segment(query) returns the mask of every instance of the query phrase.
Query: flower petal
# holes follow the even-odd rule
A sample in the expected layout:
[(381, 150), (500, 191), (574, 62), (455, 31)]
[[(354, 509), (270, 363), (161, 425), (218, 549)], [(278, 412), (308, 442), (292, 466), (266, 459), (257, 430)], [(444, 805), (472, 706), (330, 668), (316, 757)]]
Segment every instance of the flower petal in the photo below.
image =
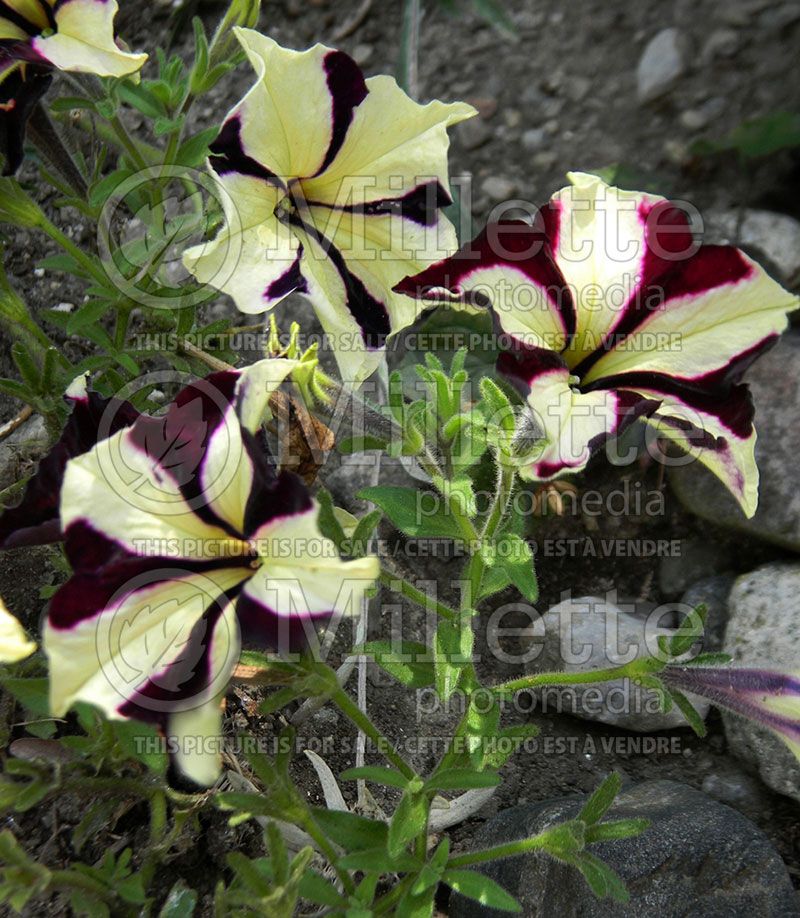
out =
[(0, 599), (0, 663), (15, 663), (30, 656), (36, 649), (36, 644), (28, 638), (19, 621), (9, 612), (1, 597)]
[(383, 291), (370, 289), (358, 275), (351, 270), (343, 256), (329, 240), (321, 238), (313, 227), (298, 226), (295, 231), (302, 244), (302, 256), (299, 267), (304, 281), (305, 291), (332, 346), (342, 378), (346, 383), (359, 384), (378, 368), (385, 357), (383, 348), (392, 328), (386, 305), (379, 297)]
[(258, 477), (276, 477), (267, 465), (263, 444), (256, 435), (270, 395), (294, 367), (296, 362), (276, 359), (261, 361), (243, 371), (224, 371), (196, 381), (180, 391), (164, 416), (156, 418), (141, 415), (131, 428), (99, 443), (91, 452), (68, 463), (61, 497), (61, 520), (64, 530), (78, 521), (87, 521), (98, 531), (133, 551), (142, 551), (131, 543), (133, 536), (143, 544), (176, 543), (170, 553), (181, 558), (207, 557), (226, 553), (241, 554), (247, 504)]
[(101, 439), (105, 438), (130, 425), (137, 419), (138, 413), (129, 402), (113, 398), (109, 399), (87, 389), (85, 377), (78, 377), (66, 392), (65, 398), (72, 406), (72, 412), (58, 442), (40, 462), (37, 471), (28, 483), (21, 504), (0, 514), (0, 548), (11, 548), (51, 542), (61, 538), (59, 515), (59, 499), (66, 466), (69, 460), (87, 452)]
[[(715, 398), (676, 389), (670, 394), (655, 389), (635, 388), (642, 396), (660, 399), (659, 409), (646, 420), (660, 435), (672, 441), (704, 465), (725, 484), (737, 500), (747, 518), (753, 517), (758, 505), (759, 472), (754, 456), (756, 433), (752, 423), (754, 412), (748, 386), (734, 386), (723, 398)], [(661, 390), (667, 389), (668, 385), (660, 385)]]
[[(673, 253), (688, 250), (692, 243), (685, 215), (660, 197), (611, 187), (596, 176), (583, 173), (570, 173), (568, 177), (572, 184), (554, 195), (550, 204), (553, 215), (548, 231), (556, 263), (573, 292), (577, 314), (577, 331), (568, 360), (570, 366), (576, 366), (588, 355), (603, 345), (604, 338), (618, 323), (644, 283), (653, 282), (662, 272), (675, 263)], [(661, 248), (652, 245), (648, 235), (653, 225), (658, 228)]]
[(229, 117), (239, 117), (242, 128), (242, 142), (247, 155), (272, 172), (283, 177), (313, 176), (334, 155), (347, 131), (354, 109), (363, 99), (367, 91), (360, 69), (347, 55), (318, 44), (306, 51), (300, 52), (283, 48), (270, 38), (250, 29), (237, 29), (236, 34), (258, 76), (257, 82)]
[(435, 100), (423, 106), (414, 101), (389, 76), (377, 76), (366, 80), (367, 94), (356, 110), (338, 153), (323, 173), (302, 182), (307, 200), (340, 206), (350, 198), (354, 190), (367, 202), (396, 198), (410, 192), (424, 182), (435, 181), (444, 189), (449, 188), (447, 127), (477, 114), (473, 107), (464, 103), (446, 104)]
[[(159, 723), (170, 713), (190, 708), (222, 693), (238, 656), (238, 635), (226, 610), (251, 570), (247, 568), (224, 567), (193, 570), (175, 559), (153, 558), (148, 566), (131, 557), (92, 574), (77, 574), (53, 596), (42, 640), (49, 660), (52, 712), (60, 717), (76, 700), (91, 703), (112, 717), (133, 717)], [(77, 605), (81, 591), (87, 600), (81, 615)], [(215, 639), (221, 640), (210, 654)]]
[(378, 577), (379, 561), (374, 556), (342, 562), (333, 543), (321, 534), (317, 521), (318, 507), (314, 504), (306, 510), (269, 521), (252, 535), (264, 563), (245, 585), (237, 602), (237, 611), (244, 639), (281, 653), (297, 653), (309, 647), (313, 650), (318, 637), (317, 626), (345, 614), (359, 614), (365, 592)]
[(66, 71), (88, 73), (103, 77), (120, 77), (136, 73), (146, 62), (148, 55), (127, 53), (120, 49), (114, 40), (114, 21), (118, 8), (117, 0), (57, 0), (54, 9), (56, 33), (47, 37), (38, 36), (32, 39), (32, 47), (56, 68)]
[(3, 175), (14, 175), (23, 161), (25, 135), (27, 123), (35, 106), (47, 91), (52, 81), (52, 77), (33, 68), (28, 68), (24, 78), (21, 69), (14, 64), (14, 68), (4, 75), (0, 72), (0, 154), (4, 158)]
[[(561, 351), (571, 339), (576, 327), (575, 309), (570, 292), (553, 260), (548, 239), (542, 225), (532, 226), (521, 221), (510, 220), (489, 225), (471, 242), (462, 247), (456, 254), (427, 268), (417, 275), (408, 277), (397, 286), (398, 291), (428, 302), (455, 302), (490, 305), (498, 319), (503, 331), (530, 347)], [(542, 221), (549, 220), (547, 209), (542, 211)]]
[[(710, 372), (733, 365), (742, 354), (749, 354), (752, 361), (765, 347), (769, 346), (788, 325), (787, 313), (799, 307), (800, 301), (770, 278), (762, 268), (737, 249), (726, 246), (703, 246), (694, 256), (676, 264), (668, 275), (663, 277), (649, 307), (629, 312), (613, 330), (614, 343), (607, 353), (599, 352), (597, 361), (583, 369), (582, 378), (585, 384), (604, 377), (636, 372), (657, 372), (700, 383)], [(744, 370), (739, 365), (739, 373), (730, 380), (736, 383)]]
[(343, 210), (310, 205), (302, 221), (296, 224), (296, 231), (303, 244), (300, 271), (305, 280), (306, 293), (315, 305), (320, 321), (333, 342), (343, 379), (358, 383), (373, 370), (375, 363), (357, 347), (359, 334), (367, 351), (382, 348), (389, 336), (414, 322), (421, 308), (414, 300), (393, 291), (394, 286), (409, 273), (415, 273), (431, 261), (456, 249), (455, 232), (450, 222), (438, 211), (436, 189), (430, 186), (430, 204), (420, 206), (413, 217), (404, 217), (400, 207), (395, 213), (387, 203), (387, 210)]
[(657, 402), (625, 390), (581, 392), (574, 388), (576, 381), (558, 354), (549, 350), (524, 348), (516, 351), (502, 353), (497, 368), (526, 395), (526, 401), (541, 438), (541, 452), (531, 464), (520, 470), (521, 477), (530, 480), (547, 481), (582, 470), (587, 464), (594, 450), (611, 436), (617, 435), (636, 418), (655, 409)]

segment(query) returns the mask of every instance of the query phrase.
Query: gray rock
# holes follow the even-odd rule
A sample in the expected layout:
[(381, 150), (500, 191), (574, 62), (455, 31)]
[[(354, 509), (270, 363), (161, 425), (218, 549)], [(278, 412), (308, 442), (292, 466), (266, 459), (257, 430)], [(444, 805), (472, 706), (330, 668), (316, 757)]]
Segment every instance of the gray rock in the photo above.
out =
[(740, 43), (740, 33), (733, 29), (724, 28), (714, 30), (709, 36), (704, 45), (701, 54), (701, 63), (710, 64), (719, 57), (732, 57), (738, 50)]
[(640, 102), (650, 102), (668, 93), (685, 71), (683, 40), (679, 31), (675, 28), (668, 28), (657, 33), (646, 46), (637, 67), (637, 94)]
[[(726, 629), (724, 648), (739, 664), (797, 668), (800, 663), (800, 620), (797, 615), (797, 598), (800, 593), (800, 565), (767, 564), (737, 579), (729, 598), (729, 621)], [(770, 731), (753, 722), (732, 714), (722, 713), (730, 751), (756, 768), (764, 783), (774, 790), (800, 801), (800, 764), (783, 742)]]
[(667, 555), (661, 559), (659, 567), (659, 586), (662, 594), (669, 599), (676, 599), (692, 584), (699, 580), (725, 571), (729, 564), (729, 559), (726, 551), (711, 541), (692, 539), (682, 539), (679, 553)]
[(458, 125), (457, 128), (458, 136), (464, 149), (469, 150), (475, 150), (490, 140), (492, 136), (492, 130), (482, 119), (476, 118), (472, 118)]
[(695, 108), (685, 110), (680, 116), (680, 122), (687, 130), (696, 131), (703, 129), (712, 121), (719, 117), (725, 109), (726, 104), (724, 99), (720, 97), (714, 97)]
[(0, 490), (7, 488), (25, 475), (31, 474), (34, 470), (34, 460), (40, 458), (49, 445), (49, 439), (42, 417), (37, 415), (24, 423), (11, 434), (0, 442)]
[(516, 192), (516, 186), (514, 182), (507, 178), (500, 176), (490, 176), (481, 183), (481, 191), (493, 201), (498, 202), (503, 202), (512, 198)]
[(543, 128), (532, 128), (525, 131), (522, 135), (522, 144), (525, 150), (532, 152), (540, 150), (547, 142), (547, 135)]
[(691, 586), (682, 596), (681, 603), (692, 609), (701, 604), (705, 605), (707, 609), (705, 632), (702, 648), (704, 652), (716, 652), (722, 649), (728, 617), (728, 602), (735, 579), (734, 574), (720, 574), (699, 581)]
[[(684, 918), (730, 918), (752, 914), (764, 918), (785, 918), (800, 915), (796, 895), (784, 863), (764, 834), (743, 815), (691, 788), (676, 782), (659, 780), (642, 783), (620, 793), (607, 818), (647, 818), (651, 827), (638, 837), (594, 844), (590, 851), (618, 872), (628, 887), (632, 900), (626, 905), (596, 899), (575, 870), (537, 852), (480, 865), (480, 869), (515, 896), (521, 904), (523, 918)], [(581, 796), (509, 808), (485, 824), (475, 836), (474, 848), (483, 848), (535, 835), (546, 828), (576, 816), (586, 798)], [(502, 913), (455, 894), (450, 898), (450, 918), (501, 918)]]
[(712, 211), (705, 215), (706, 241), (730, 242), (745, 248), (760, 261), (765, 261), (774, 267), (779, 278), (786, 284), (791, 284), (800, 274), (800, 222), (787, 215), (759, 209), (748, 209), (741, 212), (736, 210)]
[(679, 499), (689, 510), (706, 519), (800, 553), (800, 489), (796, 488), (797, 458), (800, 453), (800, 427), (797, 423), (797, 406), (800, 401), (800, 336), (789, 332), (747, 372), (746, 381), (750, 384), (756, 409), (755, 424), (757, 430), (756, 459), (760, 473), (759, 506), (753, 518), (748, 520), (723, 485), (697, 462), (670, 470), (670, 482)]
[[(541, 651), (531, 665), (532, 671), (557, 671), (575, 672), (621, 665), (638, 656), (649, 655), (657, 651), (657, 639), (660, 634), (669, 634), (674, 617), (670, 608), (649, 610), (642, 616), (632, 615), (633, 608), (621, 608), (610, 601), (597, 597), (583, 597), (564, 601), (546, 611), (534, 635), (540, 638)], [(683, 716), (675, 707), (667, 713), (660, 712), (658, 695), (622, 679), (604, 683), (574, 686), (562, 689), (550, 688), (541, 691), (539, 697), (542, 710), (568, 713), (585, 719), (609, 724), (619, 728), (647, 733), (687, 726)], [(690, 697), (703, 718), (708, 713), (709, 705), (702, 699)]]

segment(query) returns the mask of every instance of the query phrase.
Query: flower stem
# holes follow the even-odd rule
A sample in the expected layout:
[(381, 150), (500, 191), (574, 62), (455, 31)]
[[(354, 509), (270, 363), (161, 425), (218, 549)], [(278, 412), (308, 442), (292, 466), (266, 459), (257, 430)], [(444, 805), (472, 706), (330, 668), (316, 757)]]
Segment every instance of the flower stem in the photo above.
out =
[(379, 576), (380, 582), (393, 591), (405, 597), (416, 604), (427, 610), (434, 610), (440, 617), (452, 619), (459, 617), (457, 611), (431, 597), (397, 574), (386, 569), (382, 569)]
[(506, 696), (525, 689), (548, 685), (566, 685), (600, 683), (625, 678), (634, 678), (652, 673), (663, 667), (664, 663), (654, 658), (644, 658), (621, 666), (578, 672), (559, 672), (539, 673), (496, 685), (490, 689), (495, 695)]
[(551, 832), (547, 830), (538, 835), (530, 838), (495, 846), (490, 848), (454, 856), (448, 860), (447, 868), (460, 868), (541, 849), (546, 848)]
[(409, 780), (419, 777), (416, 772), (399, 754), (391, 743), (374, 724), (367, 714), (363, 712), (344, 690), (340, 688), (332, 693), (331, 699), (348, 718), (373, 741), (378, 751)]

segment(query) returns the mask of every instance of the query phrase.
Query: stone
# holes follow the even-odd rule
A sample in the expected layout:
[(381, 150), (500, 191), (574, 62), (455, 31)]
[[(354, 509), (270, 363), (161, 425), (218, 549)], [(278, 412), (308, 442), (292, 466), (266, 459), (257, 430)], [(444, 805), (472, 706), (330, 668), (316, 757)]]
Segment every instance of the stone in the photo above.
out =
[(759, 261), (775, 268), (775, 273), (784, 284), (790, 285), (800, 277), (800, 222), (788, 215), (757, 209), (747, 209), (742, 212), (737, 210), (713, 211), (705, 215), (705, 241), (729, 242), (744, 248)]
[(681, 34), (676, 28), (667, 28), (657, 33), (647, 44), (639, 61), (637, 69), (637, 94), (640, 102), (644, 103), (656, 100), (671, 90), (685, 70), (683, 42)]
[[(737, 579), (729, 598), (729, 617), (723, 649), (742, 665), (778, 668), (800, 666), (800, 619), (797, 615), (797, 598), (800, 593), (800, 564), (786, 564), (772, 563), (761, 567)], [(754, 722), (723, 712), (725, 730), (731, 752), (755, 767), (766, 785), (776, 791), (800, 801), (800, 763), (775, 734)]]
[(514, 197), (516, 190), (516, 184), (509, 179), (501, 176), (490, 176), (481, 183), (481, 191), (493, 201), (498, 202), (506, 201)]
[(352, 54), (353, 58), (359, 66), (363, 67), (367, 65), (374, 55), (374, 46), (367, 43), (360, 43), (355, 46)]
[(800, 427), (797, 423), (797, 406), (800, 402), (800, 335), (790, 332), (782, 337), (774, 348), (761, 357), (746, 374), (745, 381), (750, 384), (755, 405), (755, 424), (758, 435), (755, 453), (760, 474), (759, 505), (753, 518), (747, 519), (734, 499), (718, 479), (696, 462), (670, 469), (670, 485), (680, 500), (688, 509), (704, 519), (796, 552), (800, 552), (800, 489), (796, 488), (797, 458), (800, 453)]
[[(529, 672), (558, 670), (576, 672), (622, 665), (634, 658), (657, 652), (658, 635), (672, 633), (674, 618), (671, 607), (664, 615), (660, 610), (644, 609), (642, 615), (634, 615), (635, 607), (628, 604), (617, 605), (612, 593), (610, 598), (586, 597), (565, 600), (547, 611), (533, 628)], [(647, 733), (687, 726), (684, 716), (675, 708), (665, 714), (660, 711), (658, 697), (653, 691), (635, 685), (629, 680), (620, 679), (610, 682), (540, 690), (538, 698), (542, 711), (568, 714), (633, 731)], [(704, 700), (691, 695), (691, 699), (703, 719), (710, 707)]]
[(717, 58), (734, 56), (739, 49), (740, 41), (740, 33), (733, 29), (723, 28), (712, 31), (705, 43), (700, 58), (703, 64), (712, 64)]
[(687, 607), (687, 612), (701, 604), (705, 605), (707, 610), (704, 639), (701, 649), (705, 652), (717, 652), (722, 650), (728, 617), (728, 603), (732, 587), (736, 579), (734, 575), (725, 573), (705, 578), (692, 585), (682, 596), (681, 603)]
[(40, 458), (49, 445), (49, 437), (42, 417), (36, 414), (0, 442), (0, 491), (7, 488), (26, 475), (32, 474), (34, 470), (34, 461)]
[(489, 141), (492, 137), (492, 130), (484, 121), (478, 118), (473, 118), (461, 123), (457, 127), (457, 135), (461, 143), (465, 150), (475, 150)]
[(710, 540), (684, 539), (680, 543), (680, 552), (662, 557), (659, 567), (659, 588), (664, 597), (671, 600), (677, 598), (693, 583), (699, 580), (725, 571), (728, 566), (728, 553)]
[(547, 142), (547, 135), (543, 128), (532, 128), (525, 131), (522, 135), (522, 144), (525, 150), (532, 152), (540, 150)]
[[(800, 915), (795, 892), (786, 867), (766, 836), (743, 815), (686, 785), (665, 779), (640, 783), (622, 791), (605, 818), (646, 818), (650, 823), (648, 830), (636, 837), (593, 844), (589, 850), (618, 873), (627, 885), (632, 899), (625, 905), (595, 898), (576, 870), (538, 852), (482, 864), (478, 869), (497, 882), (520, 901), (523, 918), (685, 918), (719, 918), (752, 914), (764, 918), (789, 918)], [(477, 832), (472, 847), (483, 848), (535, 835), (547, 828), (577, 816), (587, 797), (581, 795), (510, 808), (499, 813)], [(458, 894), (451, 895), (449, 918), (498, 918), (505, 913), (484, 907)]]

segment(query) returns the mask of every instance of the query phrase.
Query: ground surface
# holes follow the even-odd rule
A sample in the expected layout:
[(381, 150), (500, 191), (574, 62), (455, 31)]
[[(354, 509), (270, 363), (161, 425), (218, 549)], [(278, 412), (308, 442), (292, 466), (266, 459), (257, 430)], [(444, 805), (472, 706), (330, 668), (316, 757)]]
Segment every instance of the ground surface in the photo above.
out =
[[(734, 160), (706, 161), (689, 156), (689, 145), (700, 135), (719, 137), (746, 118), (772, 111), (800, 109), (800, 86), (791, 77), (800, 47), (800, 4), (748, 0), (661, 3), (583, 2), (567, 5), (543, 0), (509, 4), (520, 41), (511, 43), (473, 15), (449, 18), (431, 2), (422, 28), (419, 79), (420, 98), (468, 99), (483, 112), (477, 127), (457, 129), (451, 160), (453, 173), (471, 172), (474, 182), (473, 216), (482, 222), (494, 203), (491, 179), (504, 179), (506, 194), (541, 202), (564, 183), (564, 171), (620, 164), (663, 193), (690, 200), (702, 209), (758, 205), (800, 214), (800, 171), (797, 160), (781, 155), (756, 168), (743, 171)], [(678, 731), (679, 749), (667, 755), (602, 748), (600, 737), (631, 735), (570, 718), (537, 717), (544, 734), (596, 739), (596, 751), (522, 753), (506, 767), (503, 787), (478, 816), (453, 831), (456, 843), (467, 843), (477, 822), (502, 807), (591, 789), (613, 768), (633, 780), (663, 776), (699, 787), (734, 787), (730, 801), (763, 829), (779, 850), (796, 880), (800, 880), (799, 807), (766, 789), (728, 754), (720, 721), (712, 714), (709, 739), (700, 742), (687, 730)], [(580, 515), (542, 522), (536, 532), (551, 538), (615, 537), (686, 540), (687, 551), (700, 540), (719, 547), (718, 569), (741, 572), (780, 555), (775, 549), (750, 545), (695, 520), (679, 507), (652, 467), (625, 471), (650, 489), (665, 488), (665, 511), (655, 516), (607, 517), (594, 532)], [(543, 610), (570, 588), (574, 595), (601, 594), (616, 587), (620, 595), (658, 603), (666, 598), (660, 585), (658, 558), (544, 558), (539, 566)], [(329, 44), (360, 5), (354, 1), (266, 2), (261, 28), (282, 43), (299, 48), (318, 40)], [(54, 275), (36, 276), (33, 268), (49, 250), (32, 233), (2, 230), (7, 242), (6, 262), (12, 281), (35, 310), (79, 301), (80, 292)], [(645, 43), (662, 28), (677, 26), (686, 44), (686, 71), (666, 98), (644, 107), (636, 101), (636, 67)], [(394, 71), (400, 28), (399, 3), (376, 3), (364, 22), (337, 44), (357, 57), (369, 74)], [(172, 868), (207, 894), (231, 845), (245, 845), (254, 833), (233, 836), (219, 817), (204, 824), (202, 833)], [(41, 608), (37, 587), (52, 580), (47, 552), (18, 552), (3, 558), (0, 593), (34, 625)], [(44, 862), (55, 864), (69, 852), (56, 830), (77, 822), (82, 811), (66, 800), (58, 812), (18, 820), (31, 851), (39, 844)], [(370, 709), (390, 736), (418, 734), (413, 701), (396, 685), (370, 684)], [(150, 46), (168, 27), (154, 3), (126, 0), (120, 29), (132, 46)], [(199, 118), (210, 124), (221, 117), (252, 80), (244, 67), (199, 108)], [(229, 698), (230, 729), (249, 724), (266, 735), (275, 728), (275, 718), (253, 720), (246, 691)], [(307, 736), (343, 735), (337, 716), (323, 711), (303, 729)], [(599, 462), (588, 473), (584, 487), (614, 488), (620, 473)], [(487, 658), (480, 675), (493, 682), (519, 674), (521, 670)], [(311, 799), (322, 800), (311, 768), (299, 763), (298, 774)], [(426, 563), (428, 575), (443, 580), (458, 576), (454, 563)], [(121, 825), (130, 844), (144, 831), (134, 810)], [(334, 772), (352, 763), (349, 751), (327, 757)], [(0, 347), (0, 375), (11, 375), (6, 341)], [(0, 419), (12, 416), (20, 407), (7, 400), (0, 405)], [(421, 628), (421, 619), (408, 615), (406, 632)], [(446, 717), (425, 725), (434, 734), (449, 721)], [(78, 238), (84, 231), (76, 218), (71, 229)], [(699, 110), (707, 114), (694, 120), (685, 113)], [(97, 837), (98, 855), (108, 839)], [(210, 5), (202, 10), (210, 20), (215, 12)]]

